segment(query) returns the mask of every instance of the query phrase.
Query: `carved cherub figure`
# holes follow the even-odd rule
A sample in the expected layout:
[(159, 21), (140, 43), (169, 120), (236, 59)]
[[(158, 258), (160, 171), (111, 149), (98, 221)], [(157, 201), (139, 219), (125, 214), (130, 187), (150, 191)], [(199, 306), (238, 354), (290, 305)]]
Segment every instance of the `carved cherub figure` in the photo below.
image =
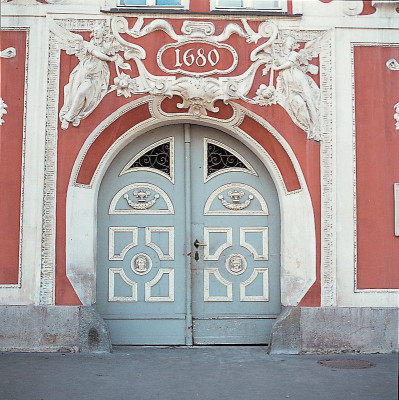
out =
[[(315, 39), (306, 43), (303, 49), (298, 50), (299, 45), (293, 35), (287, 34), (282, 40), (278, 41), (276, 35), (270, 40), (268, 45), (263, 45), (261, 49), (257, 51), (257, 57), (261, 57), (265, 60), (263, 74), (266, 75), (270, 72), (268, 85), (264, 84), (260, 85), (253, 100), (255, 104), (267, 106), (278, 103), (287, 111), (294, 123), (306, 132), (308, 138), (318, 141), (321, 140), (320, 119), (320, 90), (315, 81), (307, 73), (314, 74), (318, 74), (318, 67), (308, 62), (321, 52), (321, 45), (324, 35), (321, 35)], [(274, 73), (277, 72), (278, 76), (276, 82), (276, 87), (274, 87)]]
[(76, 41), (81, 45), (79, 49), (76, 53), (80, 61), (70, 75), (68, 84), (64, 88), (64, 104), (60, 112), (61, 128), (66, 130), (71, 122), (73, 126), (78, 126), (81, 120), (91, 113), (97, 106), (107, 92), (109, 83), (110, 73), (107, 62), (116, 60), (116, 55), (111, 56), (107, 55), (106, 43), (107, 37), (106, 27), (96, 26), (91, 35), (90, 43), (76, 37)]
[(315, 56), (309, 50), (309, 47), (315, 43), (308, 42), (304, 49), (296, 51), (299, 47), (298, 43), (293, 36), (287, 36), (284, 40), (282, 46), (279, 51), (275, 51), (275, 56), (273, 70), (279, 72), (276, 85), (276, 89), (279, 95), (279, 103), (283, 106), (295, 123), (306, 132), (309, 139), (313, 139), (317, 141), (321, 140), (319, 111), (320, 101), (320, 89), (312, 78), (305, 73), (317, 74), (318, 70), (317, 66), (308, 63), (308, 61)]
[(97, 25), (93, 30), (91, 34), (91, 40), (88, 42), (84, 40), (82, 36), (70, 32), (54, 24), (51, 29), (57, 34), (58, 38), (63, 38), (64, 46), (68, 54), (75, 54), (79, 59), (79, 63), (70, 74), (69, 80), (68, 84), (64, 86), (64, 103), (59, 115), (62, 129), (67, 129), (70, 123), (74, 126), (78, 126), (81, 120), (87, 117), (98, 105), (108, 91), (110, 73), (108, 62), (114, 62), (122, 68), (130, 68), (128, 64), (124, 64), (121, 56), (115, 53), (123, 49), (110, 32), (108, 27), (101, 25)]

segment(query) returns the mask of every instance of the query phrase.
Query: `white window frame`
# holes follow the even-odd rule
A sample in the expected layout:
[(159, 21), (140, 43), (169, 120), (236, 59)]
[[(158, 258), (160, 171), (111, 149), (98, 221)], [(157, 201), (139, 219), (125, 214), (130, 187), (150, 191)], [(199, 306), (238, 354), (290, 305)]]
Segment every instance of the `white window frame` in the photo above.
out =
[(146, 0), (146, 4), (144, 5), (136, 5), (130, 4), (132, 5), (127, 5), (121, 4), (121, 0), (118, 0), (118, 7), (124, 7), (133, 8), (131, 7), (138, 8), (147, 8), (166, 9), (164, 8), (171, 9), (189, 9), (189, 1), (191, 0), (181, 0), (181, 5), (156, 5), (156, 0)]
[(215, 5), (217, 4), (217, 0), (210, 0), (211, 11), (212, 10), (247, 10), (266, 11), (287, 12), (287, 0), (279, 0), (278, 2), (279, 4), (277, 8), (256, 8), (252, 7), (253, 1), (254, 0), (243, 0), (244, 6), (242, 7), (227, 7), (229, 6), (222, 7)]

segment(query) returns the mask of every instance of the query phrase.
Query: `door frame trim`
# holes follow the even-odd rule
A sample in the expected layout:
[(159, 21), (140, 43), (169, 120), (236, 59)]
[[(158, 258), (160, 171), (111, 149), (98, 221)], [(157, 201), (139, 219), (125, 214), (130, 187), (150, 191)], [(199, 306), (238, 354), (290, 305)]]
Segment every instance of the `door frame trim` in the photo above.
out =
[[(160, 126), (180, 124), (195, 124), (214, 128), (236, 138), (252, 151), (265, 166), (274, 181), (279, 199), (281, 215), (281, 302), (283, 306), (297, 306), (316, 279), (316, 234), (314, 213), (310, 194), (300, 165), (292, 149), (279, 132), (265, 120), (241, 106), (234, 105), (234, 117), (228, 120), (221, 120), (214, 118), (197, 119), (187, 114), (175, 114), (173, 119), (152, 111), (152, 117), (133, 126), (121, 135), (107, 150), (99, 163), (90, 185), (83, 185), (76, 183), (76, 178), (90, 147), (98, 136), (112, 121), (136, 107), (149, 103), (149, 109), (153, 110), (153, 99), (149, 96), (134, 101), (122, 107), (101, 122), (89, 135), (75, 161), (68, 188), (66, 210), (66, 263), (67, 275), (83, 305), (91, 305), (96, 303), (96, 258), (97, 236), (97, 201), (99, 188), (103, 177), (111, 162), (127, 144), (141, 135)], [(288, 192), (279, 169), (268, 151), (264, 148), (248, 134), (238, 127), (241, 122), (247, 115), (265, 127), (279, 142), (291, 160), (300, 183), (301, 189)]]

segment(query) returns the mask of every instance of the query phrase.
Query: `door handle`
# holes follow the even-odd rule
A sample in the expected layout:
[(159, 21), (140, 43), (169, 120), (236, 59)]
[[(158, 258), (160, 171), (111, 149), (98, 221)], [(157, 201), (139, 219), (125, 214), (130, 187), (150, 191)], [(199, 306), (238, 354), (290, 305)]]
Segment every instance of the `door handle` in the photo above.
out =
[(201, 246), (207, 246), (207, 245), (206, 243), (202, 243), (197, 240), (199, 239), (196, 239), (194, 243), (194, 246), (197, 248)]

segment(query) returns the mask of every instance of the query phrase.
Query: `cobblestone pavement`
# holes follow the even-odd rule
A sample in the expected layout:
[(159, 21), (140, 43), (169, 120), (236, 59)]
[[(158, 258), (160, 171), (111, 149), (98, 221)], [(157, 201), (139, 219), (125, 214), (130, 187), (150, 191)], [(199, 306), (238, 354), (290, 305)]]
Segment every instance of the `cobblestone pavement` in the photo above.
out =
[[(303, 400), (392, 400), (398, 399), (398, 354), (357, 354), (284, 356), (268, 355), (264, 346), (215, 346), (211, 347), (116, 347), (112, 354), (15, 353), (0, 353), (0, 400), (188, 400), (276, 400), (280, 399)], [(318, 361), (327, 359), (340, 360), (340, 366), (360, 366), (352, 362), (343, 362), (344, 358), (368, 361), (375, 366), (363, 369), (344, 369), (321, 365)]]

